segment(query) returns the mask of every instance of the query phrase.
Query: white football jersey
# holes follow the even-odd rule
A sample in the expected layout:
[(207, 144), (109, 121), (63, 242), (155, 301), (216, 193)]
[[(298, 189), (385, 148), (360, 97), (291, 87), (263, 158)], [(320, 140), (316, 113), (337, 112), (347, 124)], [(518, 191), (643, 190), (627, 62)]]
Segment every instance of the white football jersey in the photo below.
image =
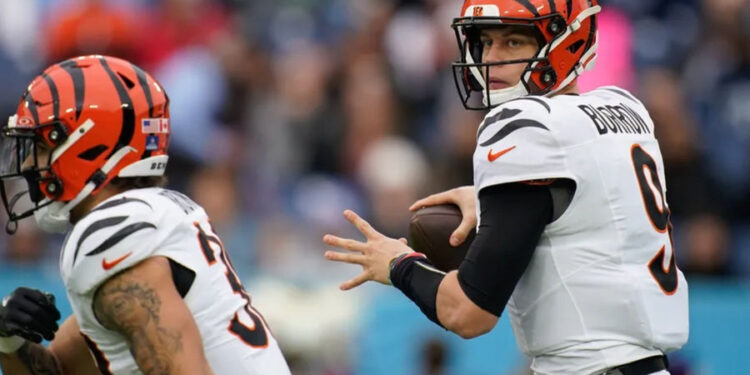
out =
[(688, 286), (683, 275), (674, 264), (663, 164), (652, 121), (645, 107), (629, 93), (616, 87), (604, 87), (581, 95), (559, 95), (551, 98), (525, 97), (508, 102), (490, 111), (478, 131), (478, 143), (473, 160), (476, 191), (495, 184), (562, 178), (574, 181), (577, 189), (565, 213), (546, 226), (529, 265), (516, 287), (507, 306), (519, 348), (533, 359), (532, 368), (537, 374), (594, 374), (608, 368), (679, 348), (688, 340)]
[(61, 272), (71, 304), (83, 334), (103, 374), (128, 375), (141, 374), (123, 336), (102, 326), (94, 316), (92, 304), (94, 294), (100, 285), (114, 275), (150, 257), (163, 256), (194, 272), (195, 278), (183, 298), (198, 327), (207, 361), (216, 375), (253, 374), (290, 374), (289, 370), (276, 341), (266, 326), (262, 318), (250, 305), (250, 300), (233, 268), (219, 237), (214, 233), (204, 210), (183, 194), (160, 188), (148, 188), (127, 191), (103, 201), (75, 225), (65, 241), (61, 258)]

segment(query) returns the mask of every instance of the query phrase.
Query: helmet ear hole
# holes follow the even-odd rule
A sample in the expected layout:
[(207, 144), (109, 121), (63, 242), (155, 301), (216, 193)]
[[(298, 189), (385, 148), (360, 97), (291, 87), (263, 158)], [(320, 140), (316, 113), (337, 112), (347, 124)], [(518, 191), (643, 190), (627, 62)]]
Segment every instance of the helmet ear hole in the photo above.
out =
[(583, 40), (578, 40), (568, 47), (568, 51), (574, 54), (578, 52), (578, 51), (585, 43), (585, 41)]
[(97, 145), (79, 154), (78, 157), (85, 160), (89, 161), (93, 161), (105, 151), (109, 148), (105, 145)]

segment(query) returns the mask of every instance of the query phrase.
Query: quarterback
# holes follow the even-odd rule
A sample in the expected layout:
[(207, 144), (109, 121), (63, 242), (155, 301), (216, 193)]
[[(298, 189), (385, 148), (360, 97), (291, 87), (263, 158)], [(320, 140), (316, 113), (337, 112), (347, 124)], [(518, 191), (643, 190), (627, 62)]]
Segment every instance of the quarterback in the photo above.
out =
[(595, 0), (465, 0), (460, 17), (453, 21), (461, 58), (453, 67), (460, 98), (465, 107), (490, 110), (477, 130), (477, 143), (474, 155), (474, 185), (449, 190), (417, 201), (410, 209), (445, 203), (457, 203), (463, 214), (463, 221), (452, 235), (451, 244), (460, 244), (474, 225), (478, 232), (459, 268), (447, 273), (435, 269), (425, 255), (413, 251), (402, 241), (383, 236), (352, 211), (343, 213), (366, 237), (366, 242), (326, 235), (323, 242), (352, 252), (326, 251), (327, 259), (362, 265), (363, 273), (340, 286), (348, 290), (370, 280), (393, 285), (411, 299), (431, 321), (467, 339), (491, 331), (503, 311), (508, 311), (519, 348), (532, 359), (531, 368), (535, 374), (669, 374), (665, 353), (680, 348), (688, 338), (688, 285), (675, 263), (663, 164), (652, 120), (642, 103), (630, 93), (617, 87), (604, 87), (580, 94), (576, 78), (595, 63), (597, 43), (596, 15), (601, 9)]
[[(125, 60), (102, 56), (84, 56), (52, 65), (30, 83), (14, 116), (2, 130), (3, 154), (0, 193), (9, 216), (8, 231), (12, 233), (18, 220), (33, 215), (41, 228), (50, 232), (67, 232), (60, 259), (60, 270), (74, 314), (58, 327), (59, 314), (52, 296), (30, 288), (18, 288), (0, 304), (0, 364), (5, 374), (114, 374), (118, 375), (145, 374), (216, 374), (290, 374), (286, 363), (262, 316), (251, 306), (250, 299), (234, 270), (223, 245), (203, 209), (181, 193), (161, 188), (168, 159), (167, 152), (170, 133), (168, 98), (162, 87), (147, 73)], [(12, 195), (10, 188), (25, 183), (29, 190)], [(49, 348), (40, 345), (42, 337), (51, 341)], [(28, 206), (19, 207), (26, 195)]]

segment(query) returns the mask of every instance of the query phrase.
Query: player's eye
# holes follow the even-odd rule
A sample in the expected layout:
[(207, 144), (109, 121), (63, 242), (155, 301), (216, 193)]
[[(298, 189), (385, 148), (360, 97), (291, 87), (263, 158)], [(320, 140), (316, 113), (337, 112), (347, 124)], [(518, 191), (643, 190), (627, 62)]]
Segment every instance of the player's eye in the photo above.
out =
[(519, 48), (523, 45), (523, 41), (520, 40), (520, 39), (510, 38), (512, 39), (508, 39), (507, 42), (508, 47), (513, 48)]
[(50, 148), (49, 147), (46, 142), (45, 142), (41, 140), (37, 140), (35, 143), (36, 150), (42, 152), (49, 151)]
[(492, 44), (492, 39), (490, 38), (482, 38), (481, 41), (482, 47), (486, 49), (491, 48)]

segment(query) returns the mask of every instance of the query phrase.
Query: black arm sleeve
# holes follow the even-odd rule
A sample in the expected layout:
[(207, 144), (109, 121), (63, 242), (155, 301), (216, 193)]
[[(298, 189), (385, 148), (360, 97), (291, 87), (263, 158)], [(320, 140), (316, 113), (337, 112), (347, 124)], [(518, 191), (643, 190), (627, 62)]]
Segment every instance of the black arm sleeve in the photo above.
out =
[(514, 289), (530, 262), (535, 249), (546, 225), (552, 220), (553, 210), (553, 203), (548, 187), (513, 183), (492, 186), (481, 190), (479, 194), (480, 214), (480, 226), (476, 237), (471, 245), (465, 258), (459, 267), (458, 280), (463, 291), (473, 302), (483, 309), (495, 315), (500, 316)]

